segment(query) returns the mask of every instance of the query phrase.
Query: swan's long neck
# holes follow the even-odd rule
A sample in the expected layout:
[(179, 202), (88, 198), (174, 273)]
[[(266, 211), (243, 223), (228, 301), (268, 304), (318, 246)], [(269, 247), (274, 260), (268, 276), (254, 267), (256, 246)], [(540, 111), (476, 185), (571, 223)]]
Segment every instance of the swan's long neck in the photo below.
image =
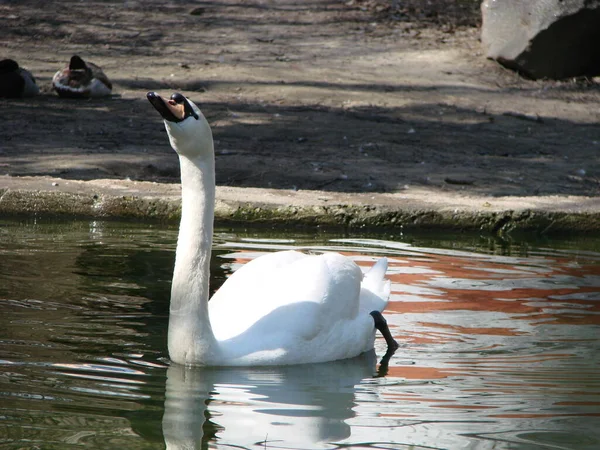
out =
[(212, 154), (192, 160), (180, 155), (182, 194), (182, 209), (171, 295), (168, 343), (170, 358), (177, 363), (200, 363), (215, 358), (218, 348), (211, 326), (208, 313), (210, 262), (214, 214), (215, 189), (214, 157)]

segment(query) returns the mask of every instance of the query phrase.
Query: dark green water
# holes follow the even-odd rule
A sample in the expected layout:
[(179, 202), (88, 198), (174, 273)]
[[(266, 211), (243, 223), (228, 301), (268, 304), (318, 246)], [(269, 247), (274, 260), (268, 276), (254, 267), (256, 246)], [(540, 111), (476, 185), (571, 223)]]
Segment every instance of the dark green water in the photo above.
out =
[[(91, 221), (67, 222), (38, 222), (0, 221), (0, 449), (322, 448), (447, 449), (600, 449), (600, 248), (598, 241), (587, 239), (540, 241), (524, 239), (512, 242), (471, 235), (343, 235), (267, 229), (253, 231), (217, 229), (212, 264), (213, 290), (237, 267), (265, 252), (292, 247), (343, 251), (367, 267), (375, 256), (388, 255), (393, 294), (386, 317), (401, 346), (386, 372), (378, 371), (376, 355), (328, 364), (263, 369), (183, 369), (167, 364), (166, 337), (169, 292), (177, 228), (158, 225)], [(378, 338), (375, 351), (381, 357), (385, 344)]]

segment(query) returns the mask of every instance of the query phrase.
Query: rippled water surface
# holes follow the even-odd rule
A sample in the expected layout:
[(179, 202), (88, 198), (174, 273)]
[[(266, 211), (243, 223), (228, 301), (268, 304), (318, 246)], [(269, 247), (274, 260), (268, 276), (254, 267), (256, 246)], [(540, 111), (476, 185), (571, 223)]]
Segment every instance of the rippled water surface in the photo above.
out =
[(169, 291), (177, 227), (106, 222), (30, 223), (0, 221), (0, 449), (172, 449), (213, 448), (532, 449), (600, 449), (600, 245), (595, 241), (509, 242), (474, 236), (367, 236), (217, 229), (212, 265), (214, 290), (234, 270), (255, 257), (272, 250), (299, 247), (317, 252), (334, 249), (345, 253), (367, 268), (377, 256), (388, 255), (393, 294), (385, 317), (401, 346), (387, 369), (376, 364), (386, 345), (379, 336), (375, 353), (336, 363), (277, 368), (213, 369), (185, 369), (167, 364), (166, 339)]

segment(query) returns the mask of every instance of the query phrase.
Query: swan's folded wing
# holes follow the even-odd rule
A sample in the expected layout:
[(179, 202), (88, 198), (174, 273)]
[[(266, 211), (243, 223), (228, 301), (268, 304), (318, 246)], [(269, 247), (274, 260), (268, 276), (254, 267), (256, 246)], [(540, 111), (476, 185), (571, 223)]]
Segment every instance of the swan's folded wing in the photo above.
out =
[(353, 262), (338, 254), (328, 254), (316, 256), (310, 256), (297, 252), (280, 252), (261, 257), (245, 265), (232, 275), (209, 302), (209, 308), (212, 327), (216, 337), (220, 340), (232, 338), (244, 332), (252, 327), (272, 333), (282, 330), (288, 335), (308, 340), (320, 333), (324, 327), (330, 326), (331, 322), (354, 317), (358, 311), (358, 298), (361, 275), (360, 270)]

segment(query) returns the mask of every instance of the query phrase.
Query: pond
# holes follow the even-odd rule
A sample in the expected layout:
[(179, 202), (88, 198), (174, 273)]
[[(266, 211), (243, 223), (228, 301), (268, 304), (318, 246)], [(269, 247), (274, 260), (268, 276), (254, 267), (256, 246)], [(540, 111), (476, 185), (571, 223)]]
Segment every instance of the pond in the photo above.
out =
[(216, 289), (230, 273), (254, 257), (277, 249), (302, 248), (313, 251), (338, 250), (350, 256), (366, 269), (378, 256), (387, 255), (393, 296), (385, 315), (400, 347), (386, 368), (378, 365), (386, 344), (379, 335), (375, 351), (355, 359), (325, 364), (273, 368), (187, 369), (169, 365), (166, 348), (168, 305), (177, 226), (95, 221), (64, 222), (0, 220), (0, 449), (199, 449), (203, 448), (262, 449), (362, 448), (367, 449), (600, 449), (600, 242), (591, 239), (554, 241), (518, 240), (512, 242), (483, 236), (419, 234), (377, 235), (217, 228), (212, 261), (212, 290)]

